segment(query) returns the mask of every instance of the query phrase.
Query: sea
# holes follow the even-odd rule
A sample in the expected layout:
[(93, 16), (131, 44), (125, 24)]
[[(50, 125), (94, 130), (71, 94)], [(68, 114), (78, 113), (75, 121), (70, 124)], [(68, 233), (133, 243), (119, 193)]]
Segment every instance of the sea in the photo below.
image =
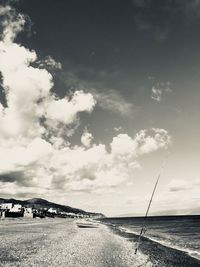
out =
[(196, 267), (200, 266), (200, 215), (191, 215), (189, 216), (154, 216), (145, 218), (139, 217), (113, 218), (106, 218), (102, 219), (102, 222), (111, 228), (115, 233), (120, 235), (129, 241), (134, 243), (135, 247), (137, 246), (137, 242), (141, 227), (145, 224), (146, 231), (139, 243), (139, 247), (138, 251), (147, 255), (153, 266), (165, 267), (182, 266), (189, 267), (193, 266)]

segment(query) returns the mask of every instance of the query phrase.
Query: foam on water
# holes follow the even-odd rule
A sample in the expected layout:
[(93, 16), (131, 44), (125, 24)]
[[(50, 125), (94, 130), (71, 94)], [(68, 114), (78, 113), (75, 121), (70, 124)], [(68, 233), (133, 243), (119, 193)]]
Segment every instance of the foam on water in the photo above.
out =
[[(160, 244), (170, 248), (173, 248), (186, 253), (190, 255), (190, 256), (200, 260), (200, 252), (195, 250), (185, 249), (179, 246), (173, 244), (172, 242), (164, 240), (153, 238), (147, 234), (148, 235), (145, 235), (148, 239), (153, 241), (156, 242), (160, 243)], [(121, 226), (117, 228), (119, 229), (119, 230), (126, 233), (131, 234), (135, 234), (133, 235), (139, 236), (138, 233), (139, 232), (134, 231), (124, 227)]]
[[(164, 261), (162, 266), (200, 266), (200, 216), (170, 216), (166, 217), (148, 217), (147, 225), (147, 231), (143, 237), (141, 242), (140, 251), (143, 251), (144, 254), (149, 255), (152, 261), (157, 260), (161, 262), (164, 259), (161, 257), (168, 257)], [(111, 218), (105, 220), (106, 224), (110, 225), (113, 230), (130, 241), (134, 244), (136, 242), (142, 226), (144, 222), (144, 218)], [(177, 265), (173, 265), (175, 260)], [(159, 265), (153, 265), (156, 266), (161, 266)], [(169, 265), (171, 260), (171, 265)]]

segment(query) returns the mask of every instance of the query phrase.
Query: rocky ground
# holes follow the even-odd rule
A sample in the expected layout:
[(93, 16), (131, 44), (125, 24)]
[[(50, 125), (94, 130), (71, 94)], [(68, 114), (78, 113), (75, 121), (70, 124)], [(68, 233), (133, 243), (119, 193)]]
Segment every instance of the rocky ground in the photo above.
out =
[(106, 226), (101, 225), (97, 228), (78, 228), (74, 219), (34, 219), (26, 220), (22, 219), (8, 220), (0, 221), (0, 266), (5, 267), (32, 267), (30, 266), (45, 267), (55, 266), (64, 267), (115, 267), (152, 266), (148, 259), (139, 252), (136, 258), (134, 254), (134, 244), (117, 235), (113, 234)]

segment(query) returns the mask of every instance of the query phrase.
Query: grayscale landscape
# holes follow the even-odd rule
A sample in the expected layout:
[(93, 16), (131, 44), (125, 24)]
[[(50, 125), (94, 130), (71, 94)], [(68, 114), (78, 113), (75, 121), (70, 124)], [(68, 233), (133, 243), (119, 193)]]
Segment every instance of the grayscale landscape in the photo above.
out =
[(196, 267), (200, 266), (200, 106), (200, 0), (33, 0), (0, 0), (0, 266), (4, 267), (58, 267)]

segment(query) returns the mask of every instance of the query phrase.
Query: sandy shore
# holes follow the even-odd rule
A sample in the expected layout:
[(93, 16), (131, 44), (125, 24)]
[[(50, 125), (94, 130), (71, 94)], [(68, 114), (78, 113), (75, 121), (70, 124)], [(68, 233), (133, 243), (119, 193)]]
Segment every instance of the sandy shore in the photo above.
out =
[(144, 255), (139, 254), (135, 258), (134, 251), (134, 244), (121, 237), (114, 234), (104, 225), (100, 225), (100, 227), (91, 229), (85, 228), (78, 228), (75, 223), (75, 220), (69, 219), (46, 219), (22, 220), (18, 220), (8, 220), (0, 221), (0, 236), (1, 240), (0, 245), (0, 266), (7, 267), (29, 267), (33, 266), (42, 267), (53, 266), (66, 267), (119, 267), (142, 266), (151, 266), (150, 262), (146, 264), (147, 260)]

